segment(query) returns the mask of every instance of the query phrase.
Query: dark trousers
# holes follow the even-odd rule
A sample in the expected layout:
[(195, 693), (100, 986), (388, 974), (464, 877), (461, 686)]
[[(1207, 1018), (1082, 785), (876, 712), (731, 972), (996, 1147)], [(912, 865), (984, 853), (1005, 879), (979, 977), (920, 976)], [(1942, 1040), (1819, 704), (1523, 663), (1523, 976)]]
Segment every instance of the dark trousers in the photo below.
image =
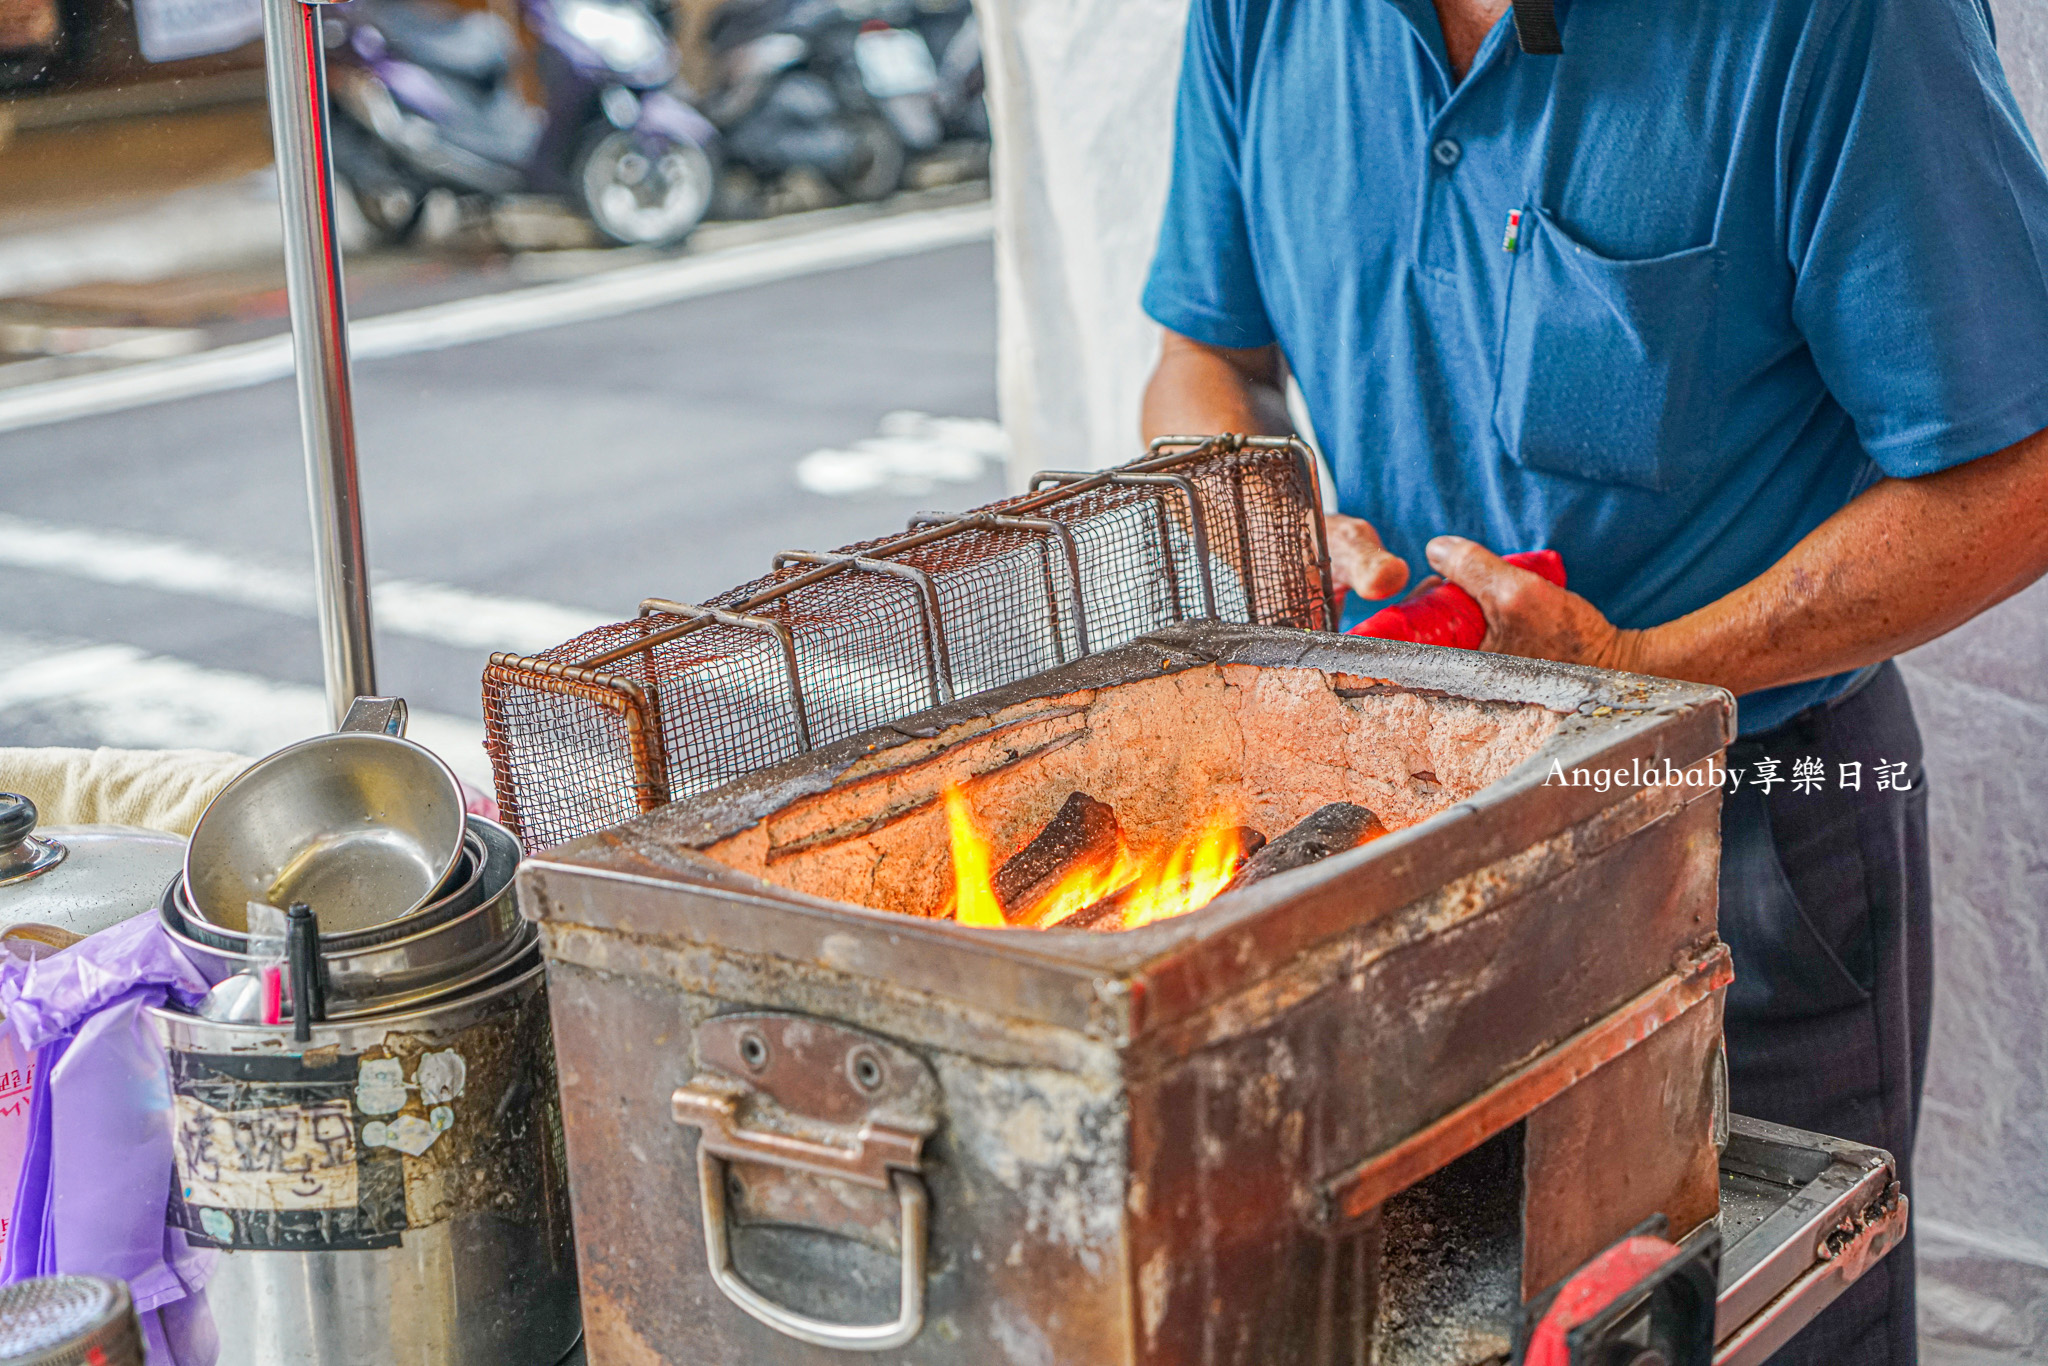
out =
[[(1903, 1188), (1912, 1194), (1911, 1161), (1926, 1058), (1932, 989), (1931, 906), (1925, 786), (1918, 730), (1900, 672), (1888, 663), (1855, 693), (1799, 714), (1782, 726), (1731, 745), (1727, 766), (1744, 771), (1740, 787), (1724, 797), (1720, 932), (1732, 949), (1736, 973), (1726, 1010), (1733, 1108), (1735, 1112), (1888, 1149), (1898, 1161)], [(1772, 1359), (1775, 1366), (1904, 1366), (1916, 1360), (1913, 1244), (1910, 1237)], [(1825, 783), (1817, 792), (1792, 786), (1802, 759), (1821, 761)], [(1907, 790), (1879, 788), (1879, 765), (1904, 761)], [(1755, 784), (1760, 760), (1776, 759), (1779, 783), (1767, 792)], [(1861, 764), (1859, 791), (1842, 783), (1843, 764)]]

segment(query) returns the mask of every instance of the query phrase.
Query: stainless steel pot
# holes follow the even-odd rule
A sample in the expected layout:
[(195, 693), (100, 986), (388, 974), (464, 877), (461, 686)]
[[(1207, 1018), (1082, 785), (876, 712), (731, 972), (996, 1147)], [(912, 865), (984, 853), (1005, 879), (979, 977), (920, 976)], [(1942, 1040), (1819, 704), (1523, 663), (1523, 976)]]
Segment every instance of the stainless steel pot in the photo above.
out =
[(29, 935), (49, 941), (92, 934), (150, 908), (164, 882), (183, 864), (185, 841), (173, 835), (125, 826), (99, 825), (38, 828), (38, 814), (32, 801), (17, 794), (0, 792), (0, 930), (41, 926), (59, 932), (57, 936)]
[(214, 1023), (163, 1009), (150, 1014), (170, 1060), (178, 1166), (170, 1220), (191, 1242), (224, 1250), (205, 1292), (222, 1340), (221, 1366), (553, 1366), (573, 1346), (580, 1327), (568, 1197), (559, 1150), (560, 1122), (543, 972), (537, 961), (506, 981), (424, 1009), (314, 1026), (312, 1041), (295, 1045), (287, 1028)]
[[(535, 932), (518, 914), (511, 882), (519, 860), (518, 845), (508, 831), (477, 816), (468, 820), (486, 854), (475, 885), (476, 904), (443, 918), (430, 910), (401, 923), (423, 927), (396, 939), (379, 934), (321, 936), (320, 947), (326, 986), (327, 1015), (334, 1020), (354, 1020), (445, 999), (473, 988), (533, 946)], [(246, 952), (246, 939), (192, 923), (182, 903), (180, 880), (175, 878), (160, 896), (159, 912), (167, 933), (209, 980), (216, 981), (257, 966), (258, 960)], [(242, 948), (219, 947), (224, 940)]]
[(282, 909), (292, 902), (306, 901), (329, 931), (356, 931), (411, 914), (444, 894), (462, 855), (465, 826), (460, 786), (446, 764), (423, 747), (402, 739), (407, 711), (398, 699), (358, 698), (340, 732), (299, 742), (258, 761), (223, 788), (201, 815), (186, 854), (185, 877), (191, 904), (201, 919), (222, 929), (245, 929), (247, 903), (264, 902)]

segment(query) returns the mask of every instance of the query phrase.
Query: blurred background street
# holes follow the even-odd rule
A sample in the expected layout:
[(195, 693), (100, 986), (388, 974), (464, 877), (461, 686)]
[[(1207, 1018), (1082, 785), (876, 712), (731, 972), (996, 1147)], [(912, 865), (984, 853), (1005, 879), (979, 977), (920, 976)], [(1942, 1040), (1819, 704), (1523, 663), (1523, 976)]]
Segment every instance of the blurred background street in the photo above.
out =
[[(361, 454), (381, 688), (412, 701), (415, 733), (484, 787), (478, 677), (489, 650), (537, 651), (593, 624), (631, 615), (643, 595), (695, 600), (764, 572), (778, 549), (826, 549), (899, 526), (912, 511), (978, 504), (1002, 491), (986, 138), (941, 136), (891, 169), (894, 187), (840, 183), (827, 165), (768, 176), (728, 158), (707, 221), (680, 243), (610, 241), (573, 192), (420, 193), (401, 241), (364, 218), (365, 196), (343, 189)], [(113, 13), (71, 3), (58, 12), (87, 38), (0, 100), (0, 482), (0, 745), (189, 746), (261, 753), (325, 726), (307, 511), (259, 44), (151, 64)], [(698, 8), (648, 11), (681, 36), (676, 61), (715, 89), (719, 71)], [(531, 65), (516, 62), (505, 81), (535, 87)]]

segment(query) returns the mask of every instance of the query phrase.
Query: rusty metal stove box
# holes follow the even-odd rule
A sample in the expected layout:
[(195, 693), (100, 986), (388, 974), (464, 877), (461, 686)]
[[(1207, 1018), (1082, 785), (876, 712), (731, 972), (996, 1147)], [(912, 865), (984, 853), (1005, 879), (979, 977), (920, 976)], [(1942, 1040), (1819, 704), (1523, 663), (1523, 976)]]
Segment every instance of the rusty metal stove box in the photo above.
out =
[[(916, 1308), (916, 1332), (875, 1359), (985, 1366), (1490, 1360), (1507, 1346), (1426, 1299), (1463, 1275), (1508, 1309), (1660, 1210), (1680, 1236), (1717, 1211), (1715, 1072), (1728, 956), (1715, 935), (1719, 785), (1670, 781), (1719, 754), (1731, 737), (1732, 701), (1720, 690), (1528, 661), (1267, 627), (1185, 626), (849, 740), (535, 857), (521, 869), (522, 906), (544, 928), (590, 1353), (595, 1366), (848, 1361), (847, 1350), (803, 1342), (757, 1317), (883, 1326)], [(1117, 934), (983, 929), (823, 900), (736, 871), (697, 852), (893, 762), (926, 763), (1046, 701), (1218, 665), (1322, 671), (1340, 691), (1544, 708), (1546, 739), (1506, 775), (1374, 843), (1226, 897), (1193, 914)], [(1452, 1193), (1390, 1222), (1406, 1191), (1480, 1160), (1512, 1177), (1506, 1270), (1492, 1264)], [(720, 1289), (708, 1259), (727, 1261), (749, 1314)]]

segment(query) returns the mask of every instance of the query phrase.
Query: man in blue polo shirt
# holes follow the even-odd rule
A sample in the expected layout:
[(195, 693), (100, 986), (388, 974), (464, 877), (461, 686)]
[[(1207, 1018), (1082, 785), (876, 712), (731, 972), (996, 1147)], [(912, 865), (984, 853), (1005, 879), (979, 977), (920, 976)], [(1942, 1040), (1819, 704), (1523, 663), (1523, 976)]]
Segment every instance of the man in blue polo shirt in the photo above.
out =
[[(1740, 733), (1729, 760), (1751, 777), (1724, 800), (1721, 928), (1737, 959), (1727, 1024), (1737, 1111), (1885, 1146), (1909, 1164), (1926, 1046), (1931, 976), (1925, 802), (1918, 733), (1891, 655), (1945, 632), (2048, 570), (2048, 178), (2004, 79), (1981, 0), (1554, 0), (1366, 0), (1193, 0), (1179, 99), (1173, 185), (1144, 306), (1168, 333), (1145, 403), (1146, 432), (1289, 431), (1279, 390), (1291, 370), (1337, 477), (1332, 559), (1353, 603), (1397, 593), (1422, 561), (1475, 594), (1490, 621), (1486, 648), (1721, 684), (1738, 694)], [(1832, 1365), (1915, 1360), (1910, 1246), (1876, 1268), (1779, 1358)], [(1564, 555), (1574, 591), (1559, 590), (1495, 557), (1547, 545)]]

